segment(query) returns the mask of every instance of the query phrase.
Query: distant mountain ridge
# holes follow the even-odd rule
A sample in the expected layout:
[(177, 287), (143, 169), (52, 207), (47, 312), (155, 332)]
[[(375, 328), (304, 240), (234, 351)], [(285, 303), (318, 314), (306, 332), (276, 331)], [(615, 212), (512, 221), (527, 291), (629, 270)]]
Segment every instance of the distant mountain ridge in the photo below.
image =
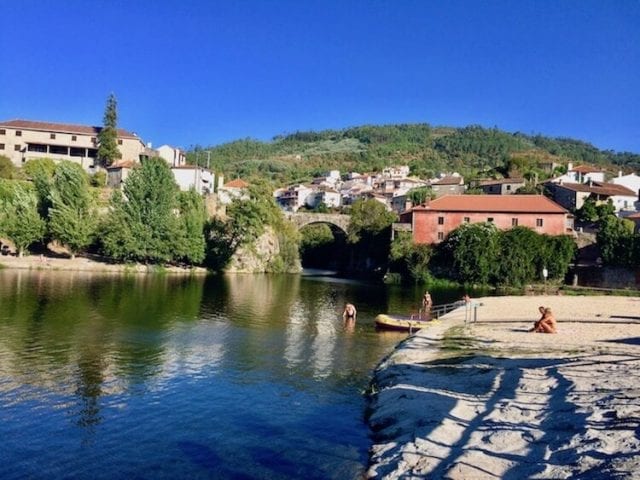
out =
[(431, 177), (441, 172), (457, 171), (468, 177), (492, 177), (508, 176), (510, 172), (529, 173), (544, 177), (552, 172), (548, 166), (562, 166), (570, 162), (597, 165), (613, 173), (620, 169), (627, 171), (640, 169), (640, 154), (599, 149), (586, 142), (569, 138), (554, 138), (541, 135), (529, 135), (518, 132), (511, 133), (494, 128), (487, 128), (475, 125), (460, 128), (435, 127), (423, 123), (419, 124), (367, 125), (336, 130), (303, 131), (277, 136), (267, 142), (250, 139), (243, 139), (208, 147), (196, 146), (187, 153), (189, 162), (211, 167), (235, 178), (269, 178), (278, 183), (302, 182), (330, 169), (338, 169), (342, 171), (379, 171), (386, 166), (401, 164), (409, 165), (413, 174), (420, 177)]

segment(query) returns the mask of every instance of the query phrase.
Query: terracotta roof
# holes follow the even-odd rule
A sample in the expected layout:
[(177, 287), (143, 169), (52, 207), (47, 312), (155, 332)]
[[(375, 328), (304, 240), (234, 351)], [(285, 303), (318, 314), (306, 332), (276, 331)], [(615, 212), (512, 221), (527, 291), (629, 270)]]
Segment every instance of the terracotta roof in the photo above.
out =
[(565, 189), (577, 192), (586, 192), (600, 195), (613, 196), (617, 195), (628, 196), (636, 196), (635, 192), (621, 185), (611, 183), (595, 182), (591, 182), (591, 186), (587, 183), (583, 184), (579, 183), (567, 183), (555, 184), (555, 188), (565, 188)]
[(495, 195), (446, 195), (430, 201), (427, 205), (414, 207), (414, 210), (427, 210), (448, 211), (471, 212), (515, 212), (550, 213), (568, 213), (565, 209), (548, 198), (542, 195), (507, 195), (503, 196)]
[(106, 169), (108, 170), (122, 168), (133, 168), (138, 166), (139, 164), (136, 162), (132, 160), (122, 160), (115, 162)]
[[(33, 121), (17, 119), (3, 122), (0, 122), (0, 127), (16, 128), (28, 130), (44, 131), (62, 133), (89, 135), (96, 136), (102, 129), (102, 127), (88, 126), (56, 123), (50, 122)], [(136, 135), (123, 129), (118, 129), (118, 137), (125, 138), (140, 139)]]
[(231, 181), (224, 184), (224, 188), (245, 188), (249, 187), (249, 184), (245, 181), (241, 179), (235, 179)]
[(439, 180), (432, 182), (432, 185), (459, 185), (463, 184), (463, 177), (449, 175), (444, 177)]
[(594, 167), (586, 165), (582, 165), (574, 167), (569, 171), (573, 172), (581, 173), (585, 174), (588, 173), (603, 172), (604, 170)]
[(626, 216), (625, 218), (633, 220), (640, 220), (640, 212)]
[(488, 180), (480, 182), (480, 186), (500, 185), (503, 184), (516, 184), (525, 183), (523, 178), (504, 178), (502, 179)]

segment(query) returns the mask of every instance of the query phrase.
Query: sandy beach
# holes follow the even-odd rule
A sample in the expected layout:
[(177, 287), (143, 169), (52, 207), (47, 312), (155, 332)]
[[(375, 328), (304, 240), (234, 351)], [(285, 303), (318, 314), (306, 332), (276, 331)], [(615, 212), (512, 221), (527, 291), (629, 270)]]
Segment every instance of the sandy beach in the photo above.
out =
[[(379, 367), (374, 377), (369, 413), (369, 423), (374, 433), (368, 477), (384, 479), (439, 478), (464, 479), (587, 478), (640, 478), (640, 298), (605, 296), (536, 296), (532, 297), (493, 297), (473, 300), (479, 303), (477, 322), (465, 322), (464, 308), (455, 311), (403, 342)], [(527, 333), (537, 317), (539, 305), (551, 306), (558, 321), (559, 332), (555, 335)]]
[(98, 257), (84, 256), (78, 256), (73, 259), (65, 256), (52, 256), (26, 255), (22, 257), (18, 257), (14, 255), (7, 255), (5, 256), (0, 256), (0, 268), (40, 270), (79, 271), (101, 273), (155, 273), (159, 272), (181, 274), (207, 274), (207, 269), (200, 267), (159, 266), (155, 265), (133, 264), (110, 263), (103, 261)]

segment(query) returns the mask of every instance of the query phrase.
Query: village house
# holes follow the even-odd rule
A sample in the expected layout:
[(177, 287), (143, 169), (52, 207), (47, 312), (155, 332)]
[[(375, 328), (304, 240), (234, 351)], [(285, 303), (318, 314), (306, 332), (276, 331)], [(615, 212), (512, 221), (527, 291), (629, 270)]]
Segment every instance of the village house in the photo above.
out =
[(277, 204), (285, 211), (296, 212), (306, 204), (306, 199), (313, 191), (313, 189), (303, 184), (288, 186), (290, 187), (276, 189), (273, 194)]
[(620, 170), (617, 177), (611, 179), (610, 183), (623, 186), (627, 188), (633, 192), (637, 195), (637, 201), (640, 201), (640, 178), (637, 174), (633, 173), (624, 176)]
[[(5, 155), (17, 166), (21, 166), (29, 160), (34, 159), (49, 158), (55, 161), (65, 160), (80, 164), (84, 169), (89, 171), (96, 167), (96, 160), (98, 148), (98, 135), (103, 127), (88, 126), (25, 120), (0, 121), (0, 155)], [(126, 161), (138, 162), (145, 151), (145, 145), (138, 136), (123, 129), (117, 129), (117, 136), (118, 149), (123, 157), (119, 160)]]
[(611, 183), (590, 181), (586, 184), (576, 183), (564, 183), (546, 182), (544, 185), (554, 201), (561, 205), (565, 208), (572, 211), (582, 208), (586, 199), (593, 199), (597, 204), (604, 203), (611, 201), (616, 212), (635, 210), (635, 203), (637, 200), (637, 194), (624, 186)]
[(454, 173), (450, 175), (445, 175), (438, 179), (431, 181), (430, 186), (436, 197), (439, 197), (445, 195), (457, 195), (464, 194), (465, 190), (464, 179), (461, 175)]
[(557, 183), (586, 183), (590, 181), (595, 182), (605, 182), (605, 171), (596, 167), (586, 165), (582, 165), (574, 167), (572, 163), (568, 163), (567, 168), (567, 173), (558, 177), (551, 179), (550, 182)]
[(156, 149), (156, 155), (163, 159), (172, 167), (182, 167), (186, 165), (186, 155), (181, 149), (169, 146), (170, 145), (163, 145)]
[(484, 194), (497, 195), (506, 195), (513, 194), (520, 188), (525, 186), (525, 181), (521, 178), (502, 178), (504, 179), (488, 180), (480, 182), (478, 186), (482, 190)]
[[(235, 179), (220, 186), (218, 186), (217, 193), (219, 202), (224, 205), (230, 204), (235, 199), (239, 199), (244, 200), (248, 199), (247, 190), (249, 186), (249, 183), (241, 179)], [(220, 179), (220, 184), (223, 182)]]
[(193, 189), (198, 193), (204, 195), (208, 195), (214, 192), (215, 188), (215, 176), (213, 172), (205, 168), (192, 165), (184, 165), (180, 166), (172, 166), (171, 169), (176, 182), (181, 191), (188, 191)]
[(114, 162), (111, 166), (107, 167), (107, 179), (106, 181), (107, 187), (114, 188), (120, 188), (122, 183), (126, 180), (133, 168), (135, 168), (140, 164), (131, 160), (126, 160), (122, 161), (118, 161)]
[(341, 206), (341, 194), (335, 190), (329, 187), (320, 187), (312, 192), (306, 197), (305, 202), (306, 206), (312, 209), (317, 207), (318, 205), (323, 204), (330, 208), (336, 208)]
[(448, 234), (463, 224), (487, 222), (495, 224), (497, 228), (504, 230), (519, 226), (528, 227), (540, 234), (557, 235), (573, 233), (573, 219), (567, 211), (543, 195), (453, 195), (436, 198), (424, 205), (414, 207), (400, 216), (400, 222), (406, 224), (394, 227), (398, 230), (411, 230), (415, 244), (434, 244), (442, 242)]

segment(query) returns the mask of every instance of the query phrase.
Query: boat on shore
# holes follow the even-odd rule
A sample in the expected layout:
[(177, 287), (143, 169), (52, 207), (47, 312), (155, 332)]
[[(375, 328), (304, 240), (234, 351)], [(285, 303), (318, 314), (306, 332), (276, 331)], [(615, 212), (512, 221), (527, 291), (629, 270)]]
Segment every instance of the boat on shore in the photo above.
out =
[(425, 318), (415, 318), (415, 315), (408, 316), (388, 314), (380, 314), (375, 317), (375, 322), (376, 328), (386, 330), (404, 331), (413, 332), (434, 324), (436, 321), (429, 317)]

